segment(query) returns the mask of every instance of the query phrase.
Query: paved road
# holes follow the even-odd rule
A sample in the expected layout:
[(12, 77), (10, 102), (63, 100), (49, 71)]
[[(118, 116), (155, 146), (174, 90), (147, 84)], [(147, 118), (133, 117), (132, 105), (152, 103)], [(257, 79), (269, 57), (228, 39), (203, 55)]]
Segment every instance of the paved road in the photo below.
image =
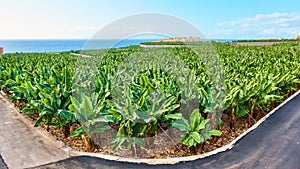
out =
[(2, 156), (0, 154), (0, 169), (7, 169), (7, 167), (4, 161), (3, 160)]
[(92, 157), (82, 156), (74, 157), (57, 162), (38, 167), (42, 169), (47, 168), (70, 168), (74, 169), (89, 168), (112, 169), (124, 169), (141, 168), (146, 169), (150, 168), (173, 169), (190, 169), (211, 168), (216, 169), (231, 168), (254, 169), (259, 168), (294, 169), (300, 169), (300, 95), (299, 95), (282, 107), (255, 130), (251, 132), (243, 138), (230, 150), (207, 158), (201, 159), (191, 162), (181, 163), (173, 165), (158, 165), (154, 166), (143, 164), (138, 164), (110, 161)]
[(65, 151), (59, 148), (55, 142), (42, 134), (38, 128), (34, 128), (33, 124), (29, 124), (24, 118), (23, 116), (19, 114), (9, 102), (0, 94), (0, 152), (1, 156), (0, 163), (0, 169), (2, 169), (1, 162), (5, 162), (8, 167), (9, 168), (13, 169), (31, 167), (49, 163), (64, 159), (70, 157)]

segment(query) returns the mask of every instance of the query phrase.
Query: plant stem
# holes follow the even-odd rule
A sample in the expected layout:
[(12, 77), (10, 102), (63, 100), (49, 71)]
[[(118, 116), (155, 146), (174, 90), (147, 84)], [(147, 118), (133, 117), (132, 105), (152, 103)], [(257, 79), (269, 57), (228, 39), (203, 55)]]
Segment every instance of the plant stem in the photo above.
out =
[(235, 132), (235, 110), (234, 106), (231, 106), (231, 114), (230, 127), (233, 132)]

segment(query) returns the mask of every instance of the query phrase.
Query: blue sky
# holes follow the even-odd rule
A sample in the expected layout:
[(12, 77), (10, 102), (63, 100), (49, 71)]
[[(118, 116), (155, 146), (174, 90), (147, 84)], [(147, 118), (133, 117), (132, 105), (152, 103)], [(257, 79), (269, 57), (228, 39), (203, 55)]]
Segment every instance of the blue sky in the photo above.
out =
[(23, 1), (17, 0), (0, 0), (1, 7), (0, 14), (1, 18), (0, 33), (0, 39), (89, 39), (100, 29), (110, 23), (127, 16), (143, 13), (159, 13), (172, 15), (180, 18), (192, 24), (197, 28), (208, 38), (234, 39), (257, 38), (289, 38), (300, 34), (300, 0), (249, 0), (245, 1), (237, 0), (191, 0), (189, 1), (177, 0), (112, 0), (30, 0)]

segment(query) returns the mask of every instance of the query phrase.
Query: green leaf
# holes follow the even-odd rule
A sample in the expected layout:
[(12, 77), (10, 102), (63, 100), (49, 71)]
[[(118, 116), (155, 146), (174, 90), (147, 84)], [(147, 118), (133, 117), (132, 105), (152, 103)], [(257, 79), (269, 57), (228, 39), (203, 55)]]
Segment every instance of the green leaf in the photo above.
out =
[(68, 136), (70, 137), (74, 137), (79, 136), (85, 132), (84, 128), (82, 127), (84, 126), (82, 126), (78, 128), (70, 135)]
[(200, 130), (204, 129), (206, 125), (209, 121), (209, 119), (206, 119), (202, 121), (201, 122), (196, 128), (195, 131), (199, 132)]
[(76, 121), (75, 116), (74, 114), (66, 110), (58, 110), (58, 114), (65, 118), (67, 120), (69, 120), (75, 122)]
[(166, 109), (162, 109), (154, 112), (153, 115), (155, 117), (159, 117), (164, 113), (169, 111), (169, 110), (167, 107)]
[(191, 114), (190, 117), (189, 121), (190, 119), (190, 123), (191, 131), (195, 131), (196, 127), (198, 126), (200, 122), (200, 118), (199, 109), (195, 109)]
[(169, 107), (169, 111), (173, 111), (181, 106), (179, 105), (181, 104), (175, 104), (173, 105), (172, 105)]
[(135, 143), (141, 146), (141, 147), (145, 147), (146, 144), (145, 143), (141, 138), (134, 138)]
[(89, 120), (91, 117), (93, 113), (93, 106), (91, 100), (86, 96), (85, 96), (83, 101), (81, 105), (80, 106), (80, 111), (82, 111), (77, 113), (80, 113), (81, 117), (83, 117), (82, 121), (83, 120)]
[[(193, 138), (193, 139), (196, 143), (200, 143), (201, 141), (201, 140), (200, 136), (198, 132), (192, 132), (188, 135)], [(195, 146), (194, 144), (193, 146)]]
[(178, 120), (182, 118), (182, 114), (180, 113), (177, 113), (173, 114), (169, 114), (165, 115), (165, 118), (169, 119), (173, 119)]
[(249, 114), (250, 110), (248, 109), (243, 108), (241, 105), (237, 105), (235, 109), (235, 114), (237, 118), (242, 117), (248, 114)]
[(121, 145), (126, 141), (126, 138), (122, 137), (117, 137), (117, 138), (112, 140), (111, 143), (116, 144), (113, 146), (113, 150), (115, 151), (118, 150)]
[(46, 119), (45, 118), (46, 114), (45, 113), (41, 115), (37, 120), (34, 126), (35, 127), (37, 127), (41, 125)]
[(188, 121), (185, 119), (178, 119), (180, 120), (176, 120), (176, 121), (172, 123), (172, 127), (174, 127), (180, 130), (181, 131), (188, 133), (191, 129), (190, 128)]
[(221, 136), (222, 134), (222, 132), (218, 130), (211, 130), (210, 133), (210, 135), (215, 136)]
[[(150, 114), (145, 113), (147, 112), (139, 111), (140, 110), (136, 111), (137, 114), (139, 118), (141, 118), (143, 120), (147, 123), (150, 121), (147, 120), (150, 118), (150, 119), (152, 118), (148, 115)], [(146, 121), (148, 121), (148, 122), (147, 122)]]

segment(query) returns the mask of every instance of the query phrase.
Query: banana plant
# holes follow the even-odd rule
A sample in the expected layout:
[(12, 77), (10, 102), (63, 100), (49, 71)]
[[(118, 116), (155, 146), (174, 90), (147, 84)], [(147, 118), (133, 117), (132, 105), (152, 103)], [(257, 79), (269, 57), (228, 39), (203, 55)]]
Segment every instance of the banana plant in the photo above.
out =
[[(119, 96), (119, 98), (117, 98), (113, 101), (109, 101), (110, 106), (111, 108), (107, 111), (111, 114), (118, 119), (114, 122), (119, 125), (118, 131), (115, 137), (147, 137), (155, 135), (157, 133), (158, 127), (161, 123), (169, 123), (173, 120), (181, 118), (183, 116), (179, 113), (175, 113), (175, 109), (179, 108), (180, 104), (176, 103), (177, 98), (173, 96), (168, 97), (158, 89), (156, 91), (149, 94), (149, 88), (144, 88), (144, 92), (142, 92), (136, 100), (132, 95), (139, 95), (127, 85), (125, 93), (118, 88), (113, 89), (114, 95)], [(116, 144), (118, 149), (121, 144)], [(115, 139), (120, 141), (125, 139)]]
[(133, 155), (134, 153), (135, 158), (137, 158), (137, 152), (138, 154), (136, 146), (139, 145), (137, 146), (145, 147), (145, 142), (140, 138), (136, 137), (132, 137), (120, 136), (121, 137), (116, 137), (113, 139), (112, 139), (110, 143), (114, 144), (113, 149), (114, 151), (118, 150), (118, 149), (120, 146), (125, 144), (127, 148), (128, 149), (132, 149), (133, 151)]
[[(99, 97), (99, 93), (93, 93), (90, 97), (86, 96), (83, 93), (80, 98), (77, 98), (71, 97), (71, 102), (73, 103), (69, 106), (69, 110), (74, 113), (75, 119), (76, 119), (80, 122), (81, 126), (81, 127), (78, 128), (70, 135), (71, 137), (80, 136), (84, 139), (85, 145), (87, 151), (91, 151), (91, 149), (93, 142), (93, 136), (94, 134), (98, 134), (111, 129), (111, 128), (108, 124), (109, 122), (113, 122), (115, 117), (112, 116), (104, 112), (105, 106), (105, 100), (106, 98), (109, 94), (103, 97)], [(88, 137), (84, 137), (86, 133)]]
[[(109, 122), (113, 122), (114, 117), (106, 113), (104, 113), (105, 105), (105, 100), (106, 98), (109, 94), (101, 98), (98, 93), (93, 93), (91, 97), (90, 97), (83, 95), (79, 98), (75, 98), (71, 96), (71, 100), (72, 104), (69, 106), (69, 110), (74, 113), (76, 119), (78, 119), (81, 124), (81, 128), (80, 128), (75, 132), (76, 134), (71, 136), (76, 136), (81, 134), (83, 134), (77, 131), (83, 131), (88, 134), (89, 137), (91, 137), (93, 133), (100, 133), (106, 130), (109, 130), (110, 128), (107, 123)], [(97, 127), (99, 123), (101, 123), (100, 127)]]
[(213, 129), (213, 130), (210, 129), (210, 125), (208, 124), (209, 120), (210, 119), (204, 119), (199, 112), (199, 109), (195, 109), (191, 114), (189, 118), (189, 121), (185, 119), (180, 119), (175, 121), (172, 125), (172, 126), (177, 128), (181, 131), (185, 132), (187, 134), (179, 141), (186, 145), (190, 147), (194, 147), (198, 145), (197, 144), (204, 142), (206, 140), (211, 138), (211, 136), (220, 136), (222, 133), (218, 130)]

